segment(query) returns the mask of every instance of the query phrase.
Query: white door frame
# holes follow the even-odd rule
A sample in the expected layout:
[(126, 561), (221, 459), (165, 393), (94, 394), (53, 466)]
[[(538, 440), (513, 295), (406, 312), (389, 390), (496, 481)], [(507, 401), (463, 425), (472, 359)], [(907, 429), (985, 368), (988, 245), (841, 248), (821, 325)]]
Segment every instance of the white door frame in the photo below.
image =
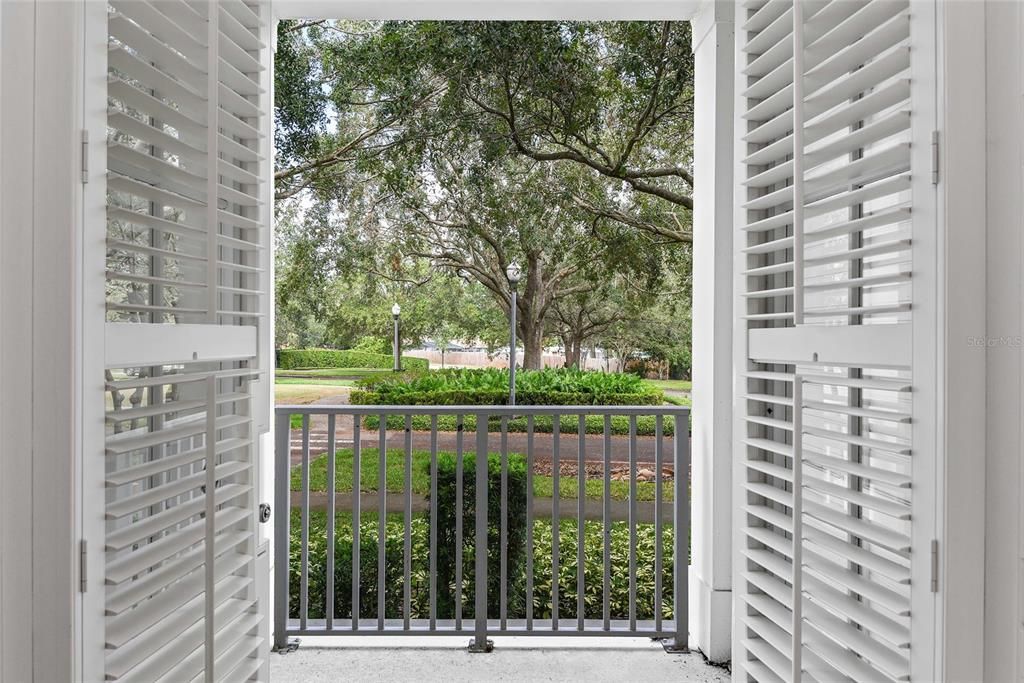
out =
[(728, 662), (731, 648), (731, 529), (732, 487), (730, 458), (732, 438), (732, 180), (733, 176), (732, 119), (734, 71), (732, 3), (695, 0), (634, 0), (625, 3), (596, 0), (563, 0), (559, 2), (511, 1), (484, 3), (469, 0), (423, 1), (279, 0), (273, 4), (274, 18), (403, 19), (532, 20), (552, 19), (649, 20), (669, 19), (692, 22), (696, 65), (695, 88), (695, 175), (713, 179), (694, 188), (694, 247), (693, 366), (695, 390), (693, 394), (693, 508), (689, 619), (692, 644), (714, 662)]
[[(96, 107), (105, 107), (99, 92), (60, 77), (84, 72), (84, 64), (107, 41), (83, 40), (82, 14), (104, 10), (102, 3), (41, 2), (3, 4), (3, 94), (33, 85), (46, 100), (35, 121), (48, 135), (36, 145), (24, 126), (13, 127), (25, 111), (14, 98), (3, 97), (3, 192), (0, 204), (4, 221), (0, 252), (0, 361), (4, 382), (0, 389), (3, 462), (4, 481), (0, 535), (3, 545), (0, 592), (4, 656), (0, 677), (75, 678), (85, 664), (77, 647), (92, 629), (81, 620), (76, 542), (87, 524), (76, 482), (90, 454), (102, 448), (102, 427), (84, 395), (94, 396), (96, 367), (102, 365), (101, 292), (85, 281), (80, 267), (102, 249), (102, 239), (87, 241), (85, 227), (97, 219), (93, 202), (83, 215), (78, 138), (83, 126), (94, 132)], [(935, 361), (935, 379), (954, 378), (968, 385), (939, 384), (936, 412), (944, 419), (935, 439), (942, 496), (935, 502), (943, 520), (939, 598), (947, 607), (934, 655), (944, 661), (941, 677), (954, 678), (960, 665), (980, 667), (981, 613), (983, 582), (982, 557), (964, 551), (977, 545), (984, 522), (984, 484), (975, 477), (984, 449), (984, 416), (977, 407), (984, 395), (984, 358), (965, 350), (964, 339), (984, 326), (985, 279), (961, 264), (977, 265), (985, 247), (974, 226), (984, 222), (984, 192), (964, 191), (984, 179), (984, 130), (977, 127), (981, 98), (966, 96), (979, 81), (977, 45), (985, 38), (970, 2), (938, 4), (940, 69), (939, 114), (942, 139), (937, 227), (935, 321), (929, 332), (940, 335), (945, 350)], [(302, 0), (275, 4), (278, 16), (341, 14), (349, 18), (436, 16), (468, 18), (531, 18), (602, 17), (690, 18), (698, 3), (667, 2), (527, 1), (487, 5), (466, 0), (434, 3)], [(89, 166), (92, 176), (103, 173), (103, 133), (91, 133)], [(33, 21), (45, 26), (45, 49), (35, 50), (34, 37), (18, 12), (36, 13)], [(88, 596), (100, 593), (98, 553), (90, 553)], [(41, 571), (32, 582), (41, 590), (26, 595), (25, 568), (36, 562)], [(29, 260), (25, 249), (34, 242), (56, 250)], [(47, 412), (47, 421), (30, 428), (35, 410)], [(28, 76), (25, 59), (36, 59), (34, 80)], [(67, 415), (66, 430), (54, 425), (54, 415)], [(46, 625), (68, 624), (68, 631), (46, 629)], [(25, 531), (33, 526), (40, 531), (31, 542)], [(31, 403), (24, 401), (27, 386), (35, 389)], [(32, 480), (25, 479), (26, 461), (32, 462)], [(25, 562), (9, 560), (22, 547)], [(955, 257), (957, 268), (944, 268), (948, 258)], [(34, 158), (39, 163), (33, 174), (26, 173)], [(27, 361), (26, 343), (38, 361)], [(974, 369), (966, 375), (952, 373), (958, 368)], [(964, 31), (965, 22), (980, 29)]]
[(935, 237), (935, 298), (932, 324), (915, 331), (915, 353), (923, 335), (934, 334), (937, 339), (934, 406), (937, 427), (932, 436), (936, 457), (936, 513), (939, 539), (936, 653), (936, 676), (943, 680), (982, 680), (985, 672), (984, 631), (985, 582), (986, 354), (967, 340), (986, 333), (986, 157), (985, 104), (986, 98), (986, 3), (949, 1), (936, 3), (938, 155), (938, 200)]

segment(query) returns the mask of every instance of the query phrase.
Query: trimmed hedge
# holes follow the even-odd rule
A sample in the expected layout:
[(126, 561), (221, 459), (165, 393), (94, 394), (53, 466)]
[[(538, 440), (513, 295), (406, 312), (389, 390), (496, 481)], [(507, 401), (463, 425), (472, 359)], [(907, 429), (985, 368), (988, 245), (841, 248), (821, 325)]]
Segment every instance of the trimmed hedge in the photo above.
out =
[[(508, 401), (508, 371), (497, 369), (437, 370), (428, 374), (413, 374), (403, 377), (375, 377), (361, 381), (349, 400), (354, 404), (373, 405), (503, 405)], [(660, 405), (663, 401), (663, 393), (646, 385), (642, 380), (632, 375), (581, 371), (575, 369), (549, 368), (542, 370), (523, 370), (516, 375), (516, 398), (519, 405)]]
[[(476, 454), (463, 455), (462, 538), (456, 536), (457, 486), (457, 457), (450, 453), (442, 453), (438, 455), (437, 502), (438, 524), (438, 586), (455, 586), (456, 548), (461, 544), (464, 583), (463, 600), (470, 605), (474, 605), (476, 490)], [(521, 577), (525, 586), (526, 494), (526, 463), (523, 455), (510, 455), (508, 460), (507, 499), (507, 565), (509, 607), (510, 612), (526, 614), (522, 591), (513, 589)], [(488, 532), (487, 543), (488, 565), (488, 613), (497, 614), (500, 607), (501, 576), (500, 572), (501, 460), (499, 455), (491, 453), (488, 457)], [(440, 618), (453, 618), (455, 614), (454, 591), (438, 591), (438, 613)], [(463, 615), (473, 615), (473, 608), (463, 608)]]
[[(587, 521), (584, 527), (584, 618), (597, 619), (602, 617), (603, 585), (603, 525), (597, 521)], [(310, 521), (308, 580), (309, 589), (308, 618), (323, 619), (326, 612), (326, 513), (313, 510)], [(552, 602), (552, 521), (535, 519), (533, 530), (534, 566), (533, 614), (536, 619), (550, 618)], [(403, 610), (404, 580), (402, 572), (404, 521), (400, 515), (389, 515), (386, 522), (385, 617), (400, 618)], [(429, 517), (419, 516), (412, 519), (411, 619), (429, 617)], [(611, 559), (610, 610), (612, 619), (628, 619), (629, 575), (628, 568), (630, 533), (628, 522), (613, 522), (610, 531)], [(336, 516), (334, 618), (351, 619), (352, 530), (350, 513), (342, 512)], [(377, 518), (365, 514), (360, 526), (360, 613), (363, 618), (377, 617)], [(637, 548), (637, 619), (654, 619), (655, 545), (654, 524), (636, 524)], [(576, 588), (577, 520), (565, 518), (560, 525), (559, 617), (574, 618), (577, 611)], [(298, 619), (301, 555), (300, 515), (294, 510), (291, 521), (289, 617)], [(664, 525), (662, 614), (665, 619), (672, 619), (673, 572), (672, 525)], [(525, 563), (514, 574), (510, 572), (508, 584), (509, 619), (525, 618)], [(473, 618), (472, 579), (473, 549), (463, 555), (470, 573), (464, 571), (463, 618)], [(438, 581), (439, 618), (451, 618), (440, 611), (442, 599), (453, 610), (454, 580), (446, 584)], [(494, 609), (489, 598), (489, 614), (496, 615)], [(494, 570), (489, 561), (489, 579)]]
[[(350, 403), (358, 405), (505, 405), (508, 401), (508, 390), (463, 390), (459, 389), (415, 392), (404, 392), (397, 396), (385, 392), (356, 389), (350, 393)], [(516, 400), (518, 405), (662, 405), (664, 396), (659, 392), (605, 394), (576, 392), (542, 391), (522, 391), (516, 390)]]
[[(393, 356), (385, 354), (378, 354), (365, 351), (313, 348), (311, 349), (282, 349), (277, 351), (277, 368), (285, 370), (320, 368), (368, 368), (387, 369), (393, 367)], [(429, 370), (429, 362), (425, 359), (402, 356), (401, 361), (403, 369), (421, 371)]]

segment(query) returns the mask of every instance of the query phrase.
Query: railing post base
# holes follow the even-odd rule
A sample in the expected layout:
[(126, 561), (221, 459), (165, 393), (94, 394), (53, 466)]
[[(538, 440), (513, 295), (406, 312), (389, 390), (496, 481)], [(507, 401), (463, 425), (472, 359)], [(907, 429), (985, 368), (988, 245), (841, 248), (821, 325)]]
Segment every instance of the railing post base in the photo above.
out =
[(471, 653), (491, 653), (494, 649), (494, 645), (493, 640), (489, 639), (484, 640), (483, 644), (479, 643), (475, 637), (474, 639), (470, 640), (468, 646), (468, 651)]
[(299, 638), (286, 639), (282, 645), (275, 642), (275, 644), (271, 651), (280, 654), (286, 654), (297, 650), (301, 642)]
[(668, 653), (673, 654), (684, 654), (690, 652), (686, 638), (674, 637), (676, 638), (665, 638), (660, 640), (664, 650)]

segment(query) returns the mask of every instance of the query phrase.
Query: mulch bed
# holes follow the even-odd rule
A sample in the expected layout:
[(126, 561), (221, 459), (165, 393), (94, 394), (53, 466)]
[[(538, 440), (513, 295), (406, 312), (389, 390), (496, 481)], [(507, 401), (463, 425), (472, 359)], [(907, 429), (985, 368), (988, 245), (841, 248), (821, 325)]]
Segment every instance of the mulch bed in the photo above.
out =
[[(614, 481), (629, 481), (630, 469), (628, 463), (611, 462), (610, 479)], [(604, 468), (603, 463), (586, 462), (583, 467), (588, 479), (602, 479), (604, 475)], [(653, 469), (653, 465), (640, 464), (637, 473), (637, 481), (652, 482), (656, 479), (656, 473)], [(549, 476), (553, 475), (553, 462), (546, 460), (535, 460), (533, 470), (535, 474)], [(578, 465), (574, 462), (561, 462), (559, 468), (560, 476), (569, 477), (576, 477), (578, 472)], [(669, 482), (673, 480), (674, 468), (662, 466), (662, 482)]]

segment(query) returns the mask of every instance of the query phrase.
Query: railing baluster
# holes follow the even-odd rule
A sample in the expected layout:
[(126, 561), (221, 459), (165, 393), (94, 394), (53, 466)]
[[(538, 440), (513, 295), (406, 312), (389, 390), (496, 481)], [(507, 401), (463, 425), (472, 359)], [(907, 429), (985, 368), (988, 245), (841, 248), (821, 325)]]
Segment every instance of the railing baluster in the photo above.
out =
[(437, 494), (438, 462), (437, 455), (438, 451), (437, 440), (438, 415), (431, 415), (431, 437), (430, 446), (431, 450), (430, 473), (430, 504), (429, 595), (429, 608), (430, 630), (436, 630), (437, 608)]
[(507, 591), (508, 571), (507, 567), (508, 545), (508, 473), (509, 469), (508, 456), (508, 426), (509, 418), (506, 416), (501, 419), (501, 443), (500, 504), (500, 588), (499, 604), (500, 628), (503, 630), (507, 628)]
[(412, 450), (411, 446), (412, 430), (412, 416), (408, 414), (405, 416), (404, 471), (404, 533), (403, 606), (404, 630), (410, 631), (411, 593), (411, 579), (412, 545), (411, 541), (412, 509)]
[(611, 415), (605, 415), (603, 422), (603, 506), (602, 514), (603, 528), (603, 615), (603, 630), (610, 631), (610, 601), (611, 579), (611, 558), (610, 554), (611, 538), (611, 433), (610, 425), (611, 421)]
[(302, 422), (301, 503), (302, 522), (301, 527), (300, 580), (300, 627), (303, 631), (307, 628), (308, 612), (308, 556), (309, 534), (309, 515), (310, 511), (309, 498), (309, 415), (302, 415)]
[(379, 428), (378, 461), (378, 530), (377, 604), (378, 630), (383, 631), (385, 627), (386, 587), (386, 544), (387, 494), (386, 464), (387, 452), (386, 444), (387, 414), (381, 414)]
[(637, 589), (636, 571), (637, 557), (637, 466), (636, 437), (637, 425), (635, 415), (629, 415), (629, 422), (629, 519), (629, 588), (628, 605), (629, 627), (631, 631), (635, 631), (637, 615), (636, 599)]
[(552, 584), (551, 592), (552, 596), (552, 630), (558, 630), (559, 610), (559, 560), (560, 518), (559, 504), (560, 492), (560, 463), (559, 458), (560, 424), (560, 414), (552, 414), (552, 434), (553, 444), (552, 467), (553, 488), (552, 513)]
[(684, 650), (688, 648), (688, 583), (690, 506), (689, 490), (690, 458), (689, 425), (689, 413), (675, 415), (673, 464), (674, 506), (673, 560), (673, 608), (675, 623), (674, 649)]
[(353, 479), (352, 502), (352, 528), (353, 526), (351, 597), (352, 609), (352, 628), (355, 632), (359, 629), (361, 573), (360, 529), (361, 521), (361, 415), (353, 415)]
[[(534, 484), (536, 416), (552, 420), (551, 582), (551, 627), (540, 633), (565, 630), (582, 634), (600, 631), (614, 635), (667, 636), (666, 648), (685, 650), (688, 642), (687, 593), (690, 513), (688, 411), (670, 407), (577, 408), (528, 406), (514, 409), (472, 406), (456, 416), (455, 513), (455, 633), (465, 633), (462, 627), (465, 544), (473, 534), (473, 624), (471, 649), (487, 650), (490, 630), (517, 632), (519, 623), (511, 621), (509, 586), (516, 583), (509, 563), (512, 538), (510, 425), (516, 414), (526, 418), (526, 616), (524, 633), (535, 632)], [(378, 449), (377, 624), (369, 632), (410, 634), (438, 630), (439, 592), (449, 588), (438, 584), (440, 536), (444, 534), (438, 506), (439, 468), (439, 409), (349, 406), (342, 409), (292, 407), (302, 417), (298, 491), (291, 493), (292, 461), (290, 414), (283, 408), (276, 414), (275, 479), (284, 484), (275, 490), (275, 561), (281, 569), (275, 576), (274, 648), (286, 647), (288, 637), (319, 629), (310, 619), (310, 532), (321, 528), (312, 524), (311, 488), (312, 460), (311, 421), (326, 416), (326, 523), (323, 529), (327, 546), (324, 568), (315, 567), (314, 584), (324, 570), (324, 632), (367, 631), (361, 621), (361, 418), (366, 415), (379, 415)], [(413, 422), (417, 415), (430, 416), (429, 553), (428, 599), (429, 627), (413, 624), (413, 598)], [(561, 414), (576, 415), (576, 628), (561, 624)], [(591, 414), (602, 416), (602, 585), (601, 626), (587, 620), (586, 530), (588, 507), (588, 419)], [(337, 622), (338, 477), (338, 416), (353, 418), (351, 629)], [(388, 586), (388, 416), (404, 421), (402, 507), (403, 514), (401, 607), (402, 623), (387, 621), (388, 589), (396, 590), (397, 568)], [(628, 449), (628, 565), (613, 568), (628, 575), (627, 615), (612, 617), (613, 462), (618, 442)], [(641, 415), (654, 416), (653, 503), (655, 544), (652, 557), (639, 551), (641, 460), (638, 422)], [(465, 499), (465, 414), (473, 416), (476, 434), (473, 501)], [(653, 569), (654, 622), (640, 621), (638, 569), (639, 564)], [(500, 452), (494, 464), (499, 478), (491, 492), (488, 453), (491, 412), (500, 423)], [(301, 545), (297, 565), (289, 568), (292, 495), (300, 514)], [(613, 416), (622, 415), (628, 419), (628, 441), (613, 436)], [(489, 542), (492, 527), (498, 539), (496, 566), (490, 565)], [(289, 570), (298, 572), (298, 596), (289, 593)], [(464, 527), (466, 510), (475, 515), (472, 531)], [(494, 518), (489, 515), (488, 497), (496, 495)], [(297, 603), (298, 618), (290, 623), (289, 608)], [(492, 568), (497, 574), (491, 592), (488, 577)], [(488, 619), (492, 599), (496, 613), (494, 623)], [(672, 454), (666, 453), (666, 438), (672, 438)], [(665, 476), (672, 476), (671, 488), (666, 492)]]
[(326, 602), (325, 625), (329, 632), (333, 627), (334, 605), (334, 574), (335, 552), (335, 445), (335, 423), (336, 415), (331, 412), (328, 416), (327, 455), (327, 546), (326, 569)]
[(474, 610), (475, 628), (474, 649), (482, 652), (488, 649), (487, 636), (488, 566), (487, 568), (488, 513), (488, 414), (478, 413), (476, 417), (475, 491), (475, 540), (474, 549), (475, 571)]
[(457, 417), (456, 452), (456, 493), (455, 570), (456, 595), (455, 604), (455, 627), (457, 631), (462, 629), (463, 585), (463, 527), (464, 459), (463, 446), (464, 424), (464, 416), (460, 413)]
[(533, 489), (534, 451), (533, 447), (534, 435), (534, 415), (527, 415), (527, 431), (526, 498), (526, 631), (533, 631), (533, 573), (534, 559), (533, 536), (534, 517), (533, 512)]
[(663, 422), (662, 415), (658, 414), (655, 418), (655, 554), (655, 594), (654, 599), (655, 621), (655, 630), (660, 633), (662, 629), (663, 559), (663, 488), (662, 484), (663, 452)]
[(585, 414), (581, 413), (578, 417), (578, 462), (577, 481), (578, 485), (577, 496), (577, 630), (584, 631), (585, 606), (584, 601), (585, 584), (584, 573), (584, 538), (586, 493), (585, 444), (586, 433)]
[(275, 534), (274, 559), (275, 588), (274, 595), (274, 649), (286, 649), (288, 642), (289, 596), (290, 578), (290, 506), (291, 480), (290, 457), (290, 413), (282, 411), (277, 413), (275, 424), (275, 453), (274, 530)]

